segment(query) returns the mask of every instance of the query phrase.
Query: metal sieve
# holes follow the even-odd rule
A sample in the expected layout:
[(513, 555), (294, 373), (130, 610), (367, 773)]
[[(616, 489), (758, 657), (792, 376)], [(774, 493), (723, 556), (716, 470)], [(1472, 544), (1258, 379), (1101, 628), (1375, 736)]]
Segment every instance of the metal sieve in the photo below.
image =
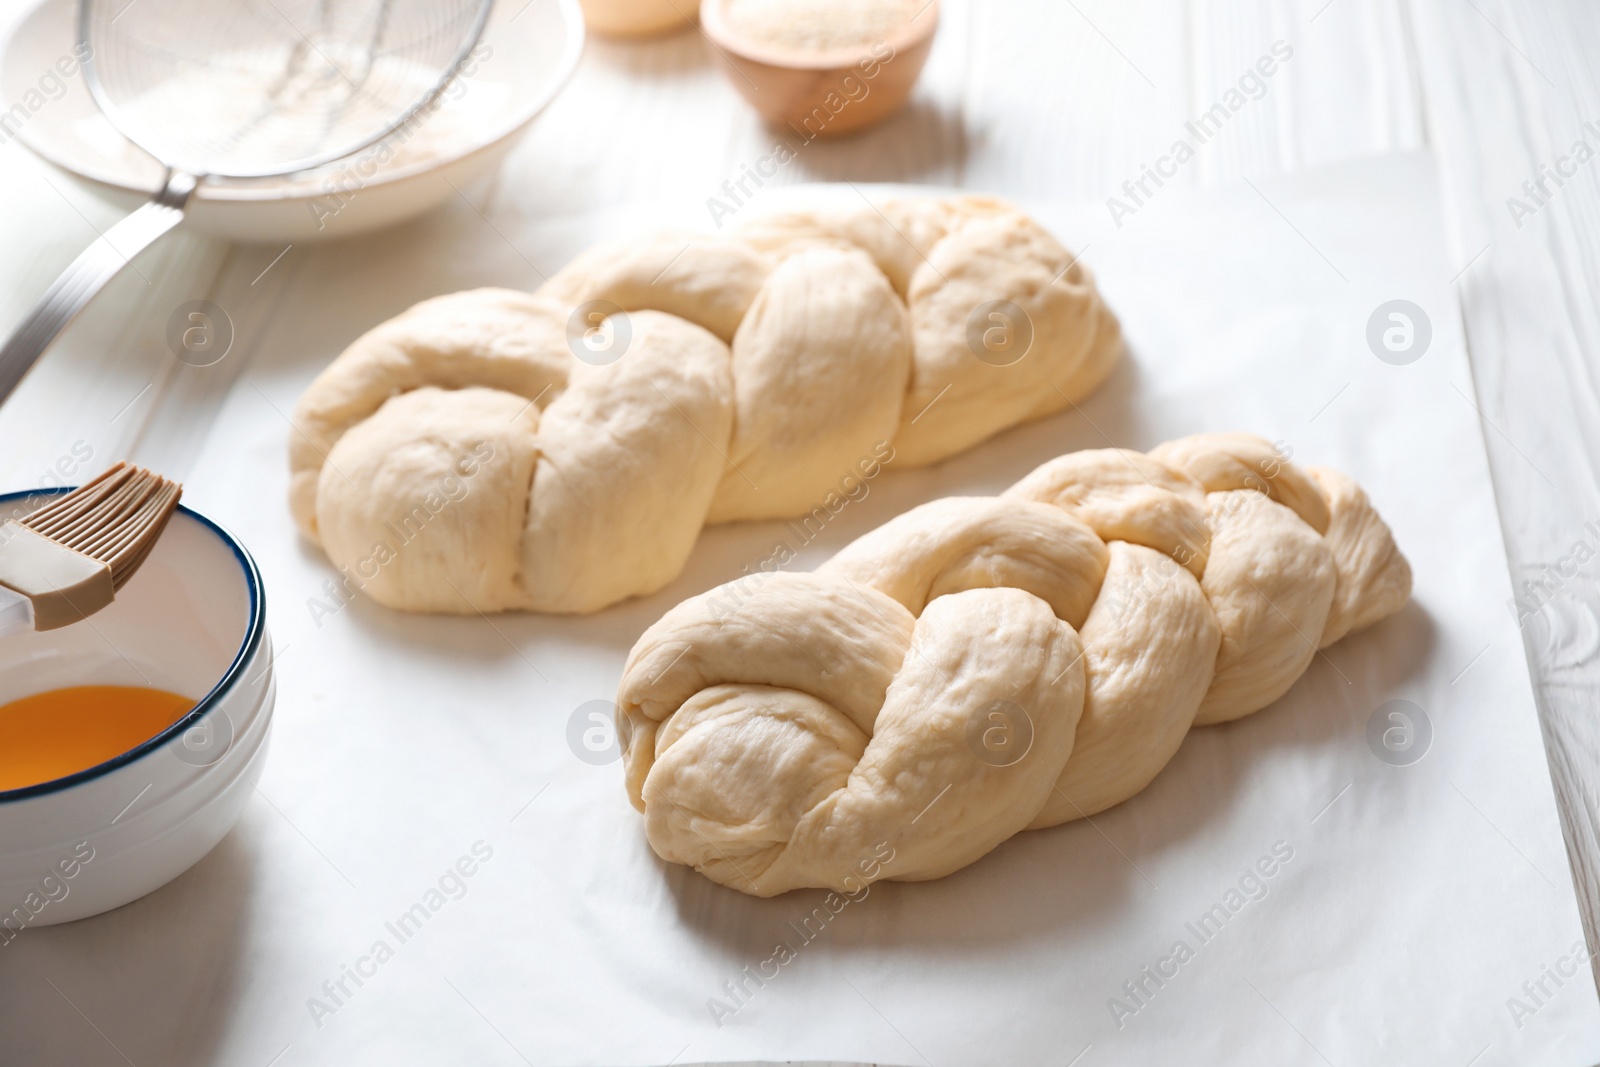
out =
[(178, 224), (195, 187), (206, 178), (258, 178), (293, 174), (351, 155), (400, 128), (436, 99), (480, 40), (493, 0), (80, 0), (77, 33), (87, 87), (109, 122), (168, 168), (162, 189), (147, 203), (110, 229), (66, 268), (0, 351), (0, 401), (7, 397), (51, 342), (129, 259)]

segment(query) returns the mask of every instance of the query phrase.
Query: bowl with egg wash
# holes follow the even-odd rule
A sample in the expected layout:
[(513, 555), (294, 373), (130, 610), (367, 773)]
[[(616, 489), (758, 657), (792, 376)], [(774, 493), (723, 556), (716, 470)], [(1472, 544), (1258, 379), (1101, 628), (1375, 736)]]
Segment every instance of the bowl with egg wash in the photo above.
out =
[[(275, 689), (261, 577), (248, 552), (236, 538), (200, 514), (181, 505), (143, 565), (108, 607), (79, 623), (43, 632), (27, 631), (0, 638), (0, 949), (29, 929), (96, 915), (144, 896), (180, 875), (207, 854), (236, 822), (260, 774), (266, 755)], [(44, 501), (46, 493), (0, 495), (0, 520), (22, 516)]]
[(762, 116), (775, 126), (791, 131), (805, 142), (857, 132), (892, 115), (906, 103), (931, 50), (940, 17), (939, 0), (701, 0), (701, 25), (731, 83)]

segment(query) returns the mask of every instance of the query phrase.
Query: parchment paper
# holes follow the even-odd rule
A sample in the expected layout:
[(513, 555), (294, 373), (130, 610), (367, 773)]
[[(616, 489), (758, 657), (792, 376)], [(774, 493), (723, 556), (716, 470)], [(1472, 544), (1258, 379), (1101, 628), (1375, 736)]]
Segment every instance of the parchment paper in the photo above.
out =
[[(1523, 654), (1453, 291), (1426, 158), (1370, 162), (1198, 196), (1164, 189), (1116, 228), (1103, 205), (1026, 204), (1095, 269), (1131, 340), (1133, 357), (1082, 410), (1018, 429), (934, 469), (886, 472), (790, 565), (802, 570), (904, 509), (945, 494), (995, 492), (1057, 453), (1112, 444), (1142, 448), (1194, 430), (1247, 429), (1282, 442), (1296, 461), (1337, 466), (1361, 480), (1416, 568), (1416, 600), (1404, 613), (1327, 651), (1281, 702), (1236, 724), (1198, 730), (1148, 791), (1089, 822), (1018, 836), (972, 867), (934, 884), (883, 885), (831, 915), (819, 891), (757, 901), (655, 860), (620, 786), (620, 764), (579, 759), (588, 705), (611, 698), (629, 645), (668, 606), (765, 560), (786, 530), (774, 522), (708, 530), (683, 577), (659, 595), (588, 618), (426, 619), (329, 599), (329, 564), (297, 539), (285, 507), (287, 412), (311, 376), (356, 334), (419, 298), (476, 284), (534, 284), (530, 261), (554, 266), (594, 241), (671, 219), (706, 226), (703, 204), (650, 205), (601, 217), (552, 220), (502, 209), (480, 230), (435, 221), (308, 254), (189, 478), (188, 499), (244, 537), (266, 572), (280, 688), (271, 764), (241, 826), (195, 870), (149, 898), (103, 918), (28, 933), (0, 953), (0, 1060), (102, 1062), (230, 1064), (649, 1064), (826, 1058), (896, 1064), (1534, 1064), (1587, 1067), (1600, 1059), (1600, 1021)], [(1432, 328), (1426, 352), (1404, 366), (1381, 361), (1368, 344), (1368, 318), (1397, 298), (1418, 304)], [(1407, 766), (1369, 735), (1369, 722), (1392, 700), (1406, 700), (1426, 755)], [(785, 193), (789, 199), (860, 195), (848, 188)]]

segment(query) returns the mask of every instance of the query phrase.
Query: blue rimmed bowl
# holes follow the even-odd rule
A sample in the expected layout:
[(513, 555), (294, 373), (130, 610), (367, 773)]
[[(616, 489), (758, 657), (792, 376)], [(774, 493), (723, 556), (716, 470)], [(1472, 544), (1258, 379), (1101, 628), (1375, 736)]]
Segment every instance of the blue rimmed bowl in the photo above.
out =
[[(53, 689), (79, 685), (148, 685), (196, 698), (196, 706), (162, 733), (114, 759), (67, 777), (0, 793), (0, 949), (28, 929), (96, 915), (143, 897), (184, 872), (210, 851), (237, 821), (265, 762), (275, 690), (261, 576), (245, 547), (223, 528), (187, 507), (179, 507), (150, 556), (109, 607), (80, 624), (42, 633), (28, 632), (0, 638), (0, 704)], [(0, 521), (25, 514), (44, 500), (46, 492), (0, 495)]]

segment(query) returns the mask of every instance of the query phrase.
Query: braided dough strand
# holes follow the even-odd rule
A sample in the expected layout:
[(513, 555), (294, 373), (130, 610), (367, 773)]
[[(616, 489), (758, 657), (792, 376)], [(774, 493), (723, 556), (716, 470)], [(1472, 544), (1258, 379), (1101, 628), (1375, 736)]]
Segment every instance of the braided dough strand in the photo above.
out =
[(291, 454), (291, 508), (302, 531), (377, 601), (404, 610), (589, 612), (660, 589), (678, 575), (705, 523), (805, 515), (853, 492), (865, 469), (937, 462), (1018, 423), (1057, 411), (1096, 388), (1123, 352), (1120, 329), (1082, 265), (1032, 219), (1001, 201), (967, 196), (762, 219), (732, 238), (671, 233), (594, 247), (579, 256), (533, 295), (489, 288), (428, 300), (360, 337), (311, 384), (295, 409)]
[(743, 892), (766, 897), (804, 886), (858, 890), (868, 867), (895, 881), (940, 877), (972, 862), (1012, 835), (1092, 815), (1137, 794), (1166, 766), (1191, 728), (1243, 717), (1277, 700), (1300, 676), (1320, 647), (1399, 610), (1410, 596), (1411, 570), (1364, 493), (1341, 473), (1298, 469), (1261, 438), (1209, 433), (1168, 443), (1146, 454), (1111, 449), (1071, 454), (1045, 464), (998, 497), (941, 499), (908, 512), (852, 543), (812, 574), (777, 574), (686, 600), (644, 633), (630, 656), (617, 695), (628, 789), (655, 852)]

